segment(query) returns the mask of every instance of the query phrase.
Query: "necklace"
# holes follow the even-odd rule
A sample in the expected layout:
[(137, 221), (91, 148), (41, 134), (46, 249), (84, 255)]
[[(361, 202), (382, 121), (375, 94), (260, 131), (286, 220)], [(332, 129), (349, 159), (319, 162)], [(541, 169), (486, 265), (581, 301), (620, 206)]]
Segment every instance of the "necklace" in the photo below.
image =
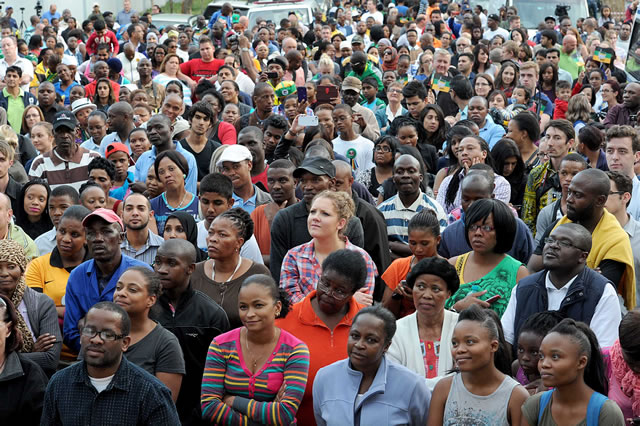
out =
[(166, 203), (168, 208), (173, 211), (176, 210), (180, 209), (183, 205), (185, 201), (185, 200), (190, 193), (187, 191), (186, 191), (179, 205), (176, 207), (175, 208), (171, 206), (166, 196), (166, 192), (163, 193), (164, 199)]
[(222, 282), (217, 282), (215, 279), (216, 270), (215, 272), (215, 260), (212, 259), (213, 264), (212, 265), (212, 276), (211, 278), (218, 286), (220, 288), (221, 298), (220, 303), (219, 301), (220, 306), (223, 306), (228, 282), (232, 279), (239, 269), (242, 263), (242, 257), (239, 256), (238, 263), (236, 267), (233, 272), (226, 281)]
[[(249, 347), (248, 335), (248, 329), (245, 333), (245, 344), (247, 351), (248, 355), (250, 355), (253, 360), (253, 368), (252, 372), (255, 373), (257, 367), (258, 361), (262, 358), (262, 354), (260, 357), (256, 358), (251, 351)], [(279, 332), (276, 332), (275, 337), (276, 342), (279, 337)], [(269, 347), (271, 347), (273, 340), (269, 342)]]

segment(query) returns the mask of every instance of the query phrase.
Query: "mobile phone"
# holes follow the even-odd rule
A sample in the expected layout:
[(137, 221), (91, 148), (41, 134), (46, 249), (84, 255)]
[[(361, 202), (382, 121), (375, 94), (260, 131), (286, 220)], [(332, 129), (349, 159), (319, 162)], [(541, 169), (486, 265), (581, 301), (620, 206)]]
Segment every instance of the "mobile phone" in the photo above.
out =
[(501, 296), (499, 295), (495, 295), (490, 298), (485, 300), (487, 303), (491, 304), (501, 299)]
[(306, 87), (302, 86), (297, 88), (298, 100), (299, 103), (307, 101), (307, 91)]
[(268, 79), (277, 79), (279, 76), (277, 72), (267, 72), (266, 74)]
[(325, 103), (329, 103), (338, 97), (338, 88), (335, 86), (326, 86), (320, 85), (322, 86), (318, 86), (317, 91), (316, 98), (319, 104)]
[(301, 126), (317, 126), (318, 124), (318, 117), (316, 116), (310, 116), (306, 115), (304, 116), (299, 118), (297, 123)]

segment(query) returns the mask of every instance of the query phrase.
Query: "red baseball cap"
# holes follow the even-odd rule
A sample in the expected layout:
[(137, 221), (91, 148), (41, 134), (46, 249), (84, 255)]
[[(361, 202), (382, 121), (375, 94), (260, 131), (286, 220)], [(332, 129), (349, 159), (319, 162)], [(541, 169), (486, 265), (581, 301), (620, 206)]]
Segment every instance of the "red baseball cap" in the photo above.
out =
[(131, 157), (129, 153), (129, 150), (126, 145), (120, 142), (115, 142), (108, 145), (105, 151), (105, 155), (107, 159), (112, 154), (116, 152), (122, 152), (126, 153), (129, 158), (129, 164), (130, 166), (135, 165), (134, 161)]
[(85, 217), (82, 223), (85, 227), (91, 219), (95, 217), (99, 217), (109, 223), (118, 223), (124, 232), (124, 227), (123, 223), (121, 219), (113, 210), (102, 208), (98, 208)]

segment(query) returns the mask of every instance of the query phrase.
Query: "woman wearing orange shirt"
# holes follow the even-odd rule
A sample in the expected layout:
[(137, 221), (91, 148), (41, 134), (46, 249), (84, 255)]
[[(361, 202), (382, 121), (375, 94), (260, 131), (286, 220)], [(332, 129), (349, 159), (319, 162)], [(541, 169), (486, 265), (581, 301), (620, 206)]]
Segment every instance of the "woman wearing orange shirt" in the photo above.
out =
[(386, 285), (382, 300), (383, 306), (390, 310), (399, 320), (415, 311), (411, 290), (403, 282), (411, 269), (421, 260), (425, 258), (438, 257), (437, 249), (441, 239), (439, 223), (435, 213), (429, 209), (424, 209), (409, 220), (408, 229), (409, 247), (413, 255), (408, 257), (396, 259), (381, 276)]
[(345, 358), (350, 327), (357, 312), (365, 306), (356, 302), (353, 296), (360, 288), (364, 287), (367, 276), (367, 266), (360, 252), (345, 249), (332, 252), (322, 264), (322, 274), (315, 290), (308, 294), (301, 302), (294, 304), (286, 317), (276, 321), (276, 325), (308, 343), (310, 362), (306, 390), (296, 416), (299, 425), (315, 425), (312, 394), (313, 381), (319, 369)]

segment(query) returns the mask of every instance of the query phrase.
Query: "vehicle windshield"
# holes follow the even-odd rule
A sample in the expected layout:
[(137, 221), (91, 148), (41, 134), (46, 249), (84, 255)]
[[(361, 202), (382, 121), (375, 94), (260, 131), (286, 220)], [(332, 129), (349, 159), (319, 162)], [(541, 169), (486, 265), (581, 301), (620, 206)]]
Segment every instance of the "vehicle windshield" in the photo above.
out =
[(292, 11), (298, 15), (299, 22), (306, 24), (310, 23), (311, 19), (309, 15), (309, 9), (304, 7), (296, 8), (298, 7), (293, 7), (286, 9), (275, 9), (259, 10), (251, 9), (249, 15), (249, 28), (253, 28), (259, 18), (272, 21), (278, 25), (282, 19), (288, 18), (289, 13)]
[(538, 0), (513, 0), (513, 5), (518, 9), (518, 14), (521, 18), (521, 25), (526, 28), (535, 30), (544, 20), (546, 16), (555, 16), (556, 4), (569, 5), (568, 14), (573, 25), (577, 22), (578, 18), (589, 16), (587, 2), (583, 0), (565, 0), (560, 3), (552, 2), (545, 2)]

